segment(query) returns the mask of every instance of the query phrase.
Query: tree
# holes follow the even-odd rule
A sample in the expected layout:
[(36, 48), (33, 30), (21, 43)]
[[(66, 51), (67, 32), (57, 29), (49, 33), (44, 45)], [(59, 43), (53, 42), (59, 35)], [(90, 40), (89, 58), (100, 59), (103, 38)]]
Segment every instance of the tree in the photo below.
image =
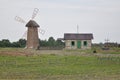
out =
[(0, 46), (3, 47), (11, 47), (11, 44), (9, 40), (8, 39), (4, 39), (0, 42)]
[(4, 43), (3, 45), (2, 41), (0, 41), (0, 47), (3, 47)]
[(48, 42), (48, 46), (50, 47), (54, 47), (55, 45), (55, 39), (53, 37), (49, 37)]
[(13, 42), (11, 46), (12, 47), (20, 47), (20, 46), (19, 42)]
[[(64, 47), (64, 42), (63, 42), (60, 40), (56, 40), (52, 37), (48, 37), (50, 38), (47, 40), (41, 40), (39, 39), (40, 48), (41, 47), (52, 47), (50, 48), (54, 47), (52, 48), (59, 47)], [(22, 48), (26, 46), (26, 40), (24, 39), (19, 39), (18, 41), (14, 42), (11, 43), (8, 39), (2, 39), (4, 40), (0, 41), (0, 47), (21, 47)]]
[(19, 42), (20, 47), (25, 47), (26, 45), (26, 40), (24, 39), (19, 39), (18, 44)]
[(48, 37), (50, 38), (47, 40), (40, 40), (39, 38), (40, 46), (43, 47), (56, 47), (59, 48), (57, 47), (63, 48), (65, 44), (65, 43), (60, 40), (56, 40), (52, 37)]
[(40, 40), (39, 38), (39, 42), (40, 46), (45, 47), (49, 46), (48, 45), (48, 44), (47, 40)]
[(63, 42), (61, 41), (63, 40), (57, 40), (56, 43), (58, 47), (64, 47), (65, 43)]

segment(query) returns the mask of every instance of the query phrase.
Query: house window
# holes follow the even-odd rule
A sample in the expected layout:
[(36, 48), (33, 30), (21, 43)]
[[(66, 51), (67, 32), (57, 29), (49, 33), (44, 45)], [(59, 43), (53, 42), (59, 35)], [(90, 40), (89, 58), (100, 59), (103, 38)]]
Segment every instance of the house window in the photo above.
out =
[(75, 42), (73, 40), (71, 43), (71, 46), (75, 46)]
[(83, 45), (84, 43), (84, 46), (87, 46), (87, 41), (84, 41)]

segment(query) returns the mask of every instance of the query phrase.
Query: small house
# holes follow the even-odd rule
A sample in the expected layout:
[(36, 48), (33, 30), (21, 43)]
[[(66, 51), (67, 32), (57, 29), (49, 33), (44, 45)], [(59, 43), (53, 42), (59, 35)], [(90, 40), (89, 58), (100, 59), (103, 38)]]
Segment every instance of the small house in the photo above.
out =
[(65, 42), (65, 49), (91, 49), (92, 42), (93, 36), (93, 34), (89, 33), (91, 34), (85, 33), (87, 34), (72, 33), (65, 33), (64, 35), (64, 39), (63, 39)]

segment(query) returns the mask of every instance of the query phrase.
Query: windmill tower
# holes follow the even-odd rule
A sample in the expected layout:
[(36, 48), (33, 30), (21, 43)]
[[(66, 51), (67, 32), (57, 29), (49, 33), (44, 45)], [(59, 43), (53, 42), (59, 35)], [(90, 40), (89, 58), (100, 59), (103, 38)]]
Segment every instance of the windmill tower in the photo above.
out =
[[(33, 12), (33, 14), (31, 20), (25, 25), (27, 28), (27, 39), (26, 48), (28, 48), (37, 49), (39, 46), (39, 40), (38, 33), (38, 29), (40, 26), (33, 20), (36, 16), (39, 10), (40, 9), (35, 8)], [(17, 16), (16, 15), (15, 20), (23, 23), (26, 23), (23, 19)]]

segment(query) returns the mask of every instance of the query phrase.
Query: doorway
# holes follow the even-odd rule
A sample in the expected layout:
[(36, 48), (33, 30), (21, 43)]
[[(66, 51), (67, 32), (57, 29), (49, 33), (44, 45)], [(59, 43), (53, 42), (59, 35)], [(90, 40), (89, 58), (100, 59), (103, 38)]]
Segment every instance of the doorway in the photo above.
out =
[(81, 41), (79, 39), (77, 42), (77, 48), (81, 48)]

